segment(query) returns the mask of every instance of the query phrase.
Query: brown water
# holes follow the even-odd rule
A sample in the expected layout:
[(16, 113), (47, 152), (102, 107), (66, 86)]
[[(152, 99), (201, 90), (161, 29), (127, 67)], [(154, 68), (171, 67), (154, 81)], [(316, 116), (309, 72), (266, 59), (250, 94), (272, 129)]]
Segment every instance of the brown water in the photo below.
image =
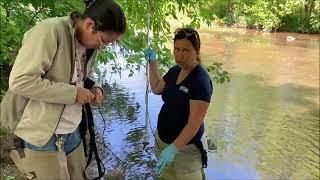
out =
[[(221, 86), (215, 86), (214, 96), (206, 120), (207, 133), (217, 146), (217, 150), (210, 154), (209, 167), (206, 172), (208, 177), (218, 179), (268, 179), (273, 178), (280, 179), (316, 179), (320, 177), (319, 172), (319, 59), (319, 35), (308, 35), (281, 33), (273, 34), (251, 31), (227, 29), (230, 32), (214, 32), (206, 30), (201, 31), (202, 45), (202, 57), (205, 64), (209, 64), (213, 61), (217, 60), (224, 63), (225, 67), (231, 74), (231, 82)], [(294, 41), (288, 42), (285, 37), (292, 36), (298, 38)]]
[[(308, 35), (280, 33), (274, 34), (251, 31), (247, 30), (219, 29), (215, 31), (204, 29), (200, 31), (202, 41), (202, 61), (206, 66), (215, 60), (224, 63), (225, 69), (231, 73), (231, 81), (223, 85), (215, 85), (213, 98), (205, 120), (207, 134), (216, 147), (209, 152), (209, 161), (208, 166), (205, 170), (207, 179), (319, 179), (319, 148), (319, 35)], [(156, 179), (155, 169), (156, 161), (154, 157), (152, 145), (153, 141), (152, 132), (156, 126), (157, 116), (162, 104), (161, 97), (149, 94), (149, 115), (152, 128), (148, 130), (150, 135), (149, 144), (144, 152), (142, 147), (145, 119), (145, 76), (143, 72), (138, 73), (128, 79), (129, 72), (122, 72), (122, 78), (115, 76), (108, 76), (109, 86), (105, 87), (107, 95), (101, 110), (106, 122), (101, 121), (101, 116), (96, 112), (96, 121), (100, 132), (106, 132), (101, 135), (105, 141), (109, 149), (104, 148), (102, 152), (105, 154), (111, 150), (126, 163), (126, 179)], [(124, 166), (114, 155), (110, 154), (103, 159), (108, 170)], [(286, 41), (286, 36), (293, 36), (298, 38), (294, 41)]]

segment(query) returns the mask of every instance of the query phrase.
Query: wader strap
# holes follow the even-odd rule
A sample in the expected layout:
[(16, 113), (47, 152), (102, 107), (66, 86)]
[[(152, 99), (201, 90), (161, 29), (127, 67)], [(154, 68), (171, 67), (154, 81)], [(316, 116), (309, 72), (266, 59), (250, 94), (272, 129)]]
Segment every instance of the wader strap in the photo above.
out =
[(24, 141), (20, 138), (16, 136), (13, 136), (13, 141), (15, 149), (21, 149), (25, 147), (24, 145)]
[[(87, 161), (86, 168), (88, 167), (92, 159), (92, 154), (94, 153), (98, 170), (99, 176), (95, 178), (94, 179), (94, 180), (98, 180), (102, 178), (102, 177), (105, 173), (105, 169), (104, 165), (100, 159), (98, 153), (96, 144), (95, 139), (94, 124), (93, 117), (90, 105), (87, 103), (88, 104), (84, 104), (82, 110), (82, 121), (88, 126), (84, 126), (88, 128), (90, 137), (89, 140), (89, 152), (88, 156), (89, 156)], [(88, 89), (90, 90), (93, 86), (95, 83), (94, 81), (89, 78), (86, 78), (84, 82), (84, 88)], [(85, 145), (84, 145), (85, 153), (86, 153), (87, 146)], [(85, 133), (82, 134), (84, 134), (82, 138), (85, 140)], [(83, 143), (86, 144), (86, 141)]]
[(96, 180), (101, 179), (105, 172), (105, 168), (103, 163), (102, 162), (99, 157), (95, 140), (94, 126), (93, 117), (90, 105), (89, 104), (85, 104), (84, 107), (84, 114), (86, 115), (88, 123), (88, 128), (90, 137), (89, 144), (90, 147), (88, 160), (87, 163), (86, 168), (88, 167), (92, 159), (92, 154), (94, 153), (98, 170), (99, 176), (93, 179)]
[(79, 126), (80, 134), (83, 144), (83, 145), (85, 156), (86, 157), (88, 156), (87, 151), (86, 135), (88, 128), (88, 124), (86, 116), (85, 118), (85, 113), (82, 109), (82, 118)]
[[(17, 150), (25, 148), (24, 141), (20, 138), (14, 135), (13, 137), (13, 141), (15, 149)], [(24, 151), (17, 151), (19, 155), (20, 158), (25, 158), (25, 154)]]
[(205, 149), (203, 147), (202, 141), (198, 141), (194, 142), (195, 146), (200, 150), (202, 162), (202, 167), (205, 168), (207, 167), (208, 158), (207, 157), (207, 153)]

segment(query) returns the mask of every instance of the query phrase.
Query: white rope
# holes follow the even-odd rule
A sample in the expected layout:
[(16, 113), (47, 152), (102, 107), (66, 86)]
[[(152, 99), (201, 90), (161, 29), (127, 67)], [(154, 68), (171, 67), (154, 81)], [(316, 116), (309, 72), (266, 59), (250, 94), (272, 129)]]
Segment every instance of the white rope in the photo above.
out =
[(151, 14), (150, 5), (148, 5), (147, 20), (147, 46), (150, 47), (150, 34), (149, 36), (150, 30), (150, 20)]
[[(148, 97), (149, 91), (149, 68), (148, 63), (147, 61), (146, 70), (146, 83), (145, 100), (145, 128), (144, 139), (143, 146), (144, 144), (143, 150), (149, 143), (149, 139), (148, 126), (149, 126), (148, 122), (149, 115), (149, 111), (148, 107), (149, 107), (148, 103), (149, 95)], [(147, 47), (150, 47), (150, 34), (149, 36), (150, 30), (150, 19), (151, 15), (150, 8), (150, 4), (148, 4), (147, 21)]]

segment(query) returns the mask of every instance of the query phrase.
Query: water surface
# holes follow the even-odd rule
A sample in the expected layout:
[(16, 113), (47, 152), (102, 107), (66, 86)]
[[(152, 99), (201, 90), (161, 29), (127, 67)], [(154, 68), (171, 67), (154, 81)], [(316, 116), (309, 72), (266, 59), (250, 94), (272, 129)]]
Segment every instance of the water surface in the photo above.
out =
[[(319, 35), (307, 35), (288, 33), (278, 33), (274, 34), (245, 30), (226, 29), (214, 31), (208, 29), (204, 29), (199, 31), (202, 41), (201, 57), (204, 65), (208, 65), (215, 61), (224, 62), (224, 68), (231, 73), (231, 81), (223, 85), (215, 85), (213, 99), (205, 119), (207, 137), (212, 140), (217, 149), (209, 152), (209, 162), (206, 171), (206, 179), (319, 179), (319, 127)], [(104, 123), (98, 110), (95, 111), (96, 120), (98, 131), (107, 146), (102, 146), (105, 157), (104, 161), (109, 170), (115, 167), (125, 166), (111, 154), (107, 147), (111, 149), (126, 165), (126, 179), (156, 179), (155, 168), (156, 162), (153, 153), (153, 136), (151, 132), (156, 128), (157, 116), (162, 104), (161, 97), (149, 94), (149, 115), (151, 123), (148, 128), (149, 136), (149, 145), (143, 150), (142, 142), (144, 141), (145, 127), (145, 83), (146, 79), (143, 70), (132, 77), (127, 77), (129, 72), (122, 72), (121, 77), (117, 75), (107, 75), (105, 88), (107, 93), (106, 99), (101, 109), (101, 113), (104, 117)], [(298, 38), (294, 41), (287, 41), (286, 36), (293, 36)]]

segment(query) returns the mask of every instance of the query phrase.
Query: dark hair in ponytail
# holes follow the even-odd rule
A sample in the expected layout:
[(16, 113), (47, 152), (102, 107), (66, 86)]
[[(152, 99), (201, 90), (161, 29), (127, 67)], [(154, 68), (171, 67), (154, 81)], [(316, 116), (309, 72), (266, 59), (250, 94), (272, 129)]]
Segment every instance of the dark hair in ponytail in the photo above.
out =
[(85, 11), (84, 12), (81, 17), (84, 18), (88, 17), (95, 21), (96, 26), (95, 27), (96, 30), (106, 32), (114, 32), (121, 33), (121, 34), (125, 33), (127, 26), (126, 22), (126, 18), (123, 11), (119, 5), (115, 2), (112, 0), (84, 0), (86, 7)]

